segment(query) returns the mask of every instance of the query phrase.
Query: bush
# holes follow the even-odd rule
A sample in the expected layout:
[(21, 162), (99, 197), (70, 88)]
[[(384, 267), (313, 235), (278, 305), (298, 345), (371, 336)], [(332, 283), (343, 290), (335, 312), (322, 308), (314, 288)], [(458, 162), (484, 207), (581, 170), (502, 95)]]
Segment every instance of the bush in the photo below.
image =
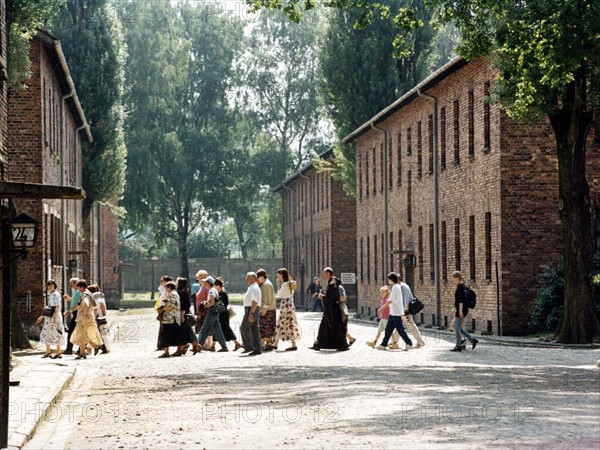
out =
[[(547, 332), (556, 332), (564, 309), (564, 264), (562, 258), (555, 267), (545, 270), (541, 276), (542, 288), (538, 290), (535, 304), (532, 311), (531, 319), (529, 323), (529, 328), (532, 333)], [(597, 275), (593, 276), (595, 309), (599, 321), (600, 319), (600, 274), (600, 253), (596, 253), (594, 260), (594, 271)]]

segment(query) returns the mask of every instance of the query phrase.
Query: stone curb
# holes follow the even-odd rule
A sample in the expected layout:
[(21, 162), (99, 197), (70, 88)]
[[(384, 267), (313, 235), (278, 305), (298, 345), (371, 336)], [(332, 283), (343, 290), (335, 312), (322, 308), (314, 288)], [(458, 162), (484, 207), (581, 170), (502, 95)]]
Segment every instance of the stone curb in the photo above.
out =
[[(600, 348), (600, 344), (563, 344), (551, 342), (536, 341), (532, 339), (524, 338), (516, 336), (512, 337), (500, 338), (492, 336), (477, 334), (477, 338), (481, 341), (491, 343), (495, 345), (516, 347), (533, 348), (543, 348), (566, 349), (581, 350), (592, 349), (596, 349)], [(450, 336), (455, 335), (451, 331), (433, 328), (427, 328), (423, 326), (419, 326), (420, 333), (429, 334), (444, 334)], [(377, 326), (377, 322), (374, 320), (367, 320), (350, 317), (350, 321), (354, 323)]]
[[(49, 405), (53, 405), (57, 403), (74, 378), (76, 371), (76, 367), (70, 367), (66, 370), (56, 372), (56, 376), (44, 386), (34, 385), (35, 380), (33, 376), (28, 379), (28, 375), (34, 370), (28, 369), (24, 375), (19, 375), (21, 383), (18, 388), (10, 388), (13, 389), (23, 389), (15, 399), (11, 394), (10, 401), (23, 405), (26, 401), (28, 411), (21, 423), (15, 427), (11, 426), (9, 418), (9, 426), (8, 449), (21, 449), (33, 436), (38, 426), (48, 415), (52, 408), (48, 408)], [(32, 381), (31, 385), (26, 385), (27, 381)], [(42, 414), (37, 414), (38, 410), (42, 410)], [(51, 370), (44, 373), (52, 374)], [(37, 367), (34, 369), (41, 369)]]

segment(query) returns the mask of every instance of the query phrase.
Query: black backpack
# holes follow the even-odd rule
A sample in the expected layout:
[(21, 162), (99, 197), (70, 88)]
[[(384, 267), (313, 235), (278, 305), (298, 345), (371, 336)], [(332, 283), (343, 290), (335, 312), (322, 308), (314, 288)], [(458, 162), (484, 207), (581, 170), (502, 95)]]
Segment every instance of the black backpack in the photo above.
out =
[(466, 306), (470, 309), (474, 309), (476, 306), (477, 302), (477, 298), (476, 294), (473, 290), (468, 287), (465, 286), (466, 293), (465, 298), (466, 296)]

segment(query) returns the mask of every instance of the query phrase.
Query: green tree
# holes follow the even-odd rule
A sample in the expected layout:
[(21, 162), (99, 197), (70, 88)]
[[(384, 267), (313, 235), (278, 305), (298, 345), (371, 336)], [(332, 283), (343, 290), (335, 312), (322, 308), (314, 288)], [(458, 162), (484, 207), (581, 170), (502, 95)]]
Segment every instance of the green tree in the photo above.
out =
[(285, 178), (290, 171), (296, 171), (310, 159), (311, 150), (324, 148), (326, 139), (322, 122), (323, 115), (319, 103), (317, 88), (317, 50), (316, 39), (318, 31), (318, 18), (316, 14), (306, 16), (306, 20), (301, 23), (292, 23), (280, 12), (260, 14), (258, 23), (252, 29), (248, 45), (248, 54), (244, 63), (247, 67), (246, 83), (246, 108), (253, 113), (258, 124), (276, 143), (279, 150), (279, 158), (271, 161), (279, 170), (270, 184), (275, 185)]
[(6, 7), (8, 74), (8, 84), (10, 88), (24, 88), (24, 83), (31, 77), (31, 62), (29, 57), (30, 41), (42, 25), (56, 14), (65, 0), (39, 0), (35, 1), (25, 0), (6, 0)]
[[(240, 22), (232, 18), (225, 18), (192, 3), (177, 4), (166, 2), (140, 3), (136, 16), (126, 36), (130, 55), (127, 66), (127, 108), (130, 112), (126, 121), (128, 151), (128, 188), (125, 194), (124, 203), (129, 217), (126, 226), (132, 230), (143, 229), (145, 225), (152, 223), (158, 243), (170, 239), (177, 243), (183, 277), (189, 274), (187, 247), (190, 233), (210, 219), (219, 205), (222, 184), (221, 175), (228, 166), (224, 157), (231, 125), (231, 117), (227, 95), (232, 77), (234, 60), (240, 52), (243, 39), (243, 30)], [(157, 29), (160, 33), (160, 39), (156, 38)]]
[(114, 6), (109, 0), (99, 0), (92, 2), (81, 0), (68, 0), (51, 23), (51, 29), (60, 40), (87, 119), (90, 124), (93, 142), (84, 145), (82, 150), (83, 162), (83, 187), (87, 193), (83, 205), (83, 219), (88, 218), (93, 202), (104, 202), (114, 196), (120, 196), (124, 190), (126, 153), (124, 134), (123, 92), (125, 79), (124, 68), (126, 57), (125, 43), (121, 25)]
[[(546, 116), (554, 131), (558, 161), (559, 191), (559, 207), (564, 245), (565, 303), (557, 338), (562, 343), (589, 343), (600, 335), (600, 325), (594, 313), (592, 285), (593, 265), (593, 247), (589, 187), (585, 176), (586, 162), (586, 142), (600, 96), (600, 19), (600, 4), (594, 0), (535, 0), (524, 2), (509, 0), (436, 0), (432, 3), (440, 6), (443, 20), (454, 21), (461, 35), (460, 54), (468, 58), (487, 54), (499, 69), (495, 96), (510, 116), (522, 121), (530, 121)], [(369, 23), (376, 8), (386, 16), (385, 6), (363, 0), (325, 0), (324, 4), (344, 9), (357, 7), (361, 9), (359, 24)], [(422, 24), (410, 18), (411, 13), (404, 9), (392, 19), (399, 30), (395, 44), (403, 51), (406, 47), (406, 33), (416, 30)], [(309, 9), (315, 6), (313, 1), (288, 0), (283, 8), (291, 16), (300, 20), (302, 7)], [(253, 6), (282, 8), (282, 3), (268, 0), (248, 0)]]

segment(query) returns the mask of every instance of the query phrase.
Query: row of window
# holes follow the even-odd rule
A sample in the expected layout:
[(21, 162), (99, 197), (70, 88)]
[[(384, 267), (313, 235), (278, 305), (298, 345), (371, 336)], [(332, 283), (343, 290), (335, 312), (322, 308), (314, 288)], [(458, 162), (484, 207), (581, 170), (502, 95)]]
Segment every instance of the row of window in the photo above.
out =
[[(383, 259), (386, 255), (383, 234), (376, 234), (372, 236), (360, 237), (359, 248), (359, 280), (367, 283), (380, 281), (384, 283), (387, 275), (383, 271)], [(455, 270), (462, 270), (463, 259), (461, 237), (461, 218), (455, 218), (453, 225), (453, 240), (448, 236), (448, 225), (445, 220), (440, 223), (440, 268), (442, 280), (447, 280), (449, 273)], [(429, 224), (428, 248), (426, 253), (424, 238), (424, 230), (422, 226), (418, 226), (417, 237), (417, 267), (419, 281), (423, 284), (427, 268), (430, 281), (434, 279), (434, 224)], [(468, 223), (468, 275), (471, 280), (475, 280), (477, 276), (476, 231), (476, 216), (469, 216)], [(492, 220), (490, 212), (486, 212), (484, 219), (484, 235), (485, 261), (484, 266), (485, 279), (492, 280)], [(404, 249), (402, 228), (397, 233), (389, 232), (389, 244), (390, 250)], [(389, 256), (389, 270), (402, 273), (403, 267), (400, 255), (396, 253), (386, 252)], [(453, 244), (454, 251), (453, 266), (449, 268), (449, 247)]]
[[(310, 180), (303, 178), (298, 178), (291, 192), (286, 190), (284, 194), (283, 209), (284, 220), (285, 224), (290, 224), (295, 220), (299, 220), (303, 217), (308, 217), (309, 213), (314, 214), (329, 209), (330, 205), (331, 191), (331, 178), (329, 172), (315, 172), (310, 175)], [(311, 184), (312, 186), (312, 200), (311, 197)], [(292, 195), (294, 200), (292, 203)]]
[[(423, 140), (422, 121), (416, 121), (416, 142), (413, 143), (413, 125), (409, 126), (404, 130), (398, 130), (396, 134), (395, 156), (391, 132), (387, 149), (388, 187), (391, 191), (395, 185), (400, 186), (402, 182), (402, 161), (403, 151), (408, 156), (413, 155), (413, 144), (416, 148), (416, 178), (421, 178), (423, 174)], [(373, 148), (371, 152), (367, 151), (364, 155), (357, 157), (357, 192), (359, 199), (367, 198), (371, 195), (375, 196), (378, 190), (383, 193), (384, 185), (384, 145), (380, 142), (379, 155), (379, 165), (377, 159), (377, 149)], [(483, 135), (484, 151), (488, 152), (491, 148), (491, 111), (488, 99), (490, 94), (490, 81), (484, 83), (480, 98), (483, 105)], [(452, 104), (452, 116), (453, 160), (455, 164), (460, 164), (460, 122), (461, 118), (460, 99), (455, 99)], [(472, 157), (475, 153), (475, 92), (469, 89), (467, 105), (468, 137), (468, 155)], [(439, 131), (440, 165), (441, 169), (445, 169), (447, 164), (447, 138), (448, 130), (446, 106), (440, 108), (439, 123)], [(434, 122), (433, 115), (429, 114), (427, 124), (428, 166), (428, 173), (433, 174), (434, 151), (433, 134)]]

